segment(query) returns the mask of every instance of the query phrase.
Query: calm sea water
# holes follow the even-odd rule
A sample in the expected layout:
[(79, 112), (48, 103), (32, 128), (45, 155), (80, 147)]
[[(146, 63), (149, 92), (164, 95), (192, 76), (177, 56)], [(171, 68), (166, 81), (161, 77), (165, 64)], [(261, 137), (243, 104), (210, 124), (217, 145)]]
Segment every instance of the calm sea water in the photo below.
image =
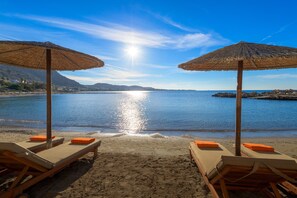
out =
[[(57, 94), (53, 95), (53, 129), (57, 130), (74, 131), (84, 131), (142, 133), (160, 133), (166, 135), (195, 135), (212, 137), (213, 136), (233, 136), (235, 125), (235, 98), (220, 98), (212, 97), (213, 91), (173, 91), (151, 92), (133, 92), (99, 92), (76, 94)], [(242, 114), (242, 124), (243, 136), (297, 136), (297, 101), (284, 101), (243, 99)], [(4, 97), (0, 98), (0, 124), (40, 128), (45, 128), (46, 112), (46, 100), (45, 96), (25, 96), (23, 97)]]

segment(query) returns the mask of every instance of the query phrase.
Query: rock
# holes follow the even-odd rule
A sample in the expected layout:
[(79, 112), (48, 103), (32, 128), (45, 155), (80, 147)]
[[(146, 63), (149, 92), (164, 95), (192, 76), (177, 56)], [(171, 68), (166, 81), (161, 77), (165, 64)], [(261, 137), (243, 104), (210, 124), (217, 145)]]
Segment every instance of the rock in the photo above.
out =
[[(289, 89), (287, 90), (275, 90), (268, 92), (243, 92), (242, 94), (242, 98), (264, 99), (277, 100), (297, 100), (297, 91), (295, 90)], [(216, 93), (211, 96), (216, 97), (233, 98), (237, 97), (235, 93), (221, 92), (220, 93)]]

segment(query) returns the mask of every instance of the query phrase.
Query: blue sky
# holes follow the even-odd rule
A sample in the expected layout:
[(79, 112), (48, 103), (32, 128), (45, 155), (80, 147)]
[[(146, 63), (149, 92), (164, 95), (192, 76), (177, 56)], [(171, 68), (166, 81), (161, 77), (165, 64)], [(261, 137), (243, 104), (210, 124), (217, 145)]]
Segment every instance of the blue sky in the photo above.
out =
[[(105, 62), (105, 68), (76, 71), (63, 71), (62, 74), (83, 84), (105, 83), (148, 86), (159, 88), (208, 90), (236, 89), (236, 72), (188, 72), (177, 68), (178, 64), (182, 63), (224, 46), (242, 41), (297, 47), (297, 22), (296, 13), (297, 1), (291, 0), (253, 0), (215, 1), (197, 0), (179, 1), (117, 0), (86, 1), (28, 0), (0, 0), (0, 40), (21, 40), (48, 41), (96, 56)], [(282, 70), (256, 71), (244, 72), (243, 89), (283, 89), (290, 88), (297, 89), (297, 69), (284, 69)]]

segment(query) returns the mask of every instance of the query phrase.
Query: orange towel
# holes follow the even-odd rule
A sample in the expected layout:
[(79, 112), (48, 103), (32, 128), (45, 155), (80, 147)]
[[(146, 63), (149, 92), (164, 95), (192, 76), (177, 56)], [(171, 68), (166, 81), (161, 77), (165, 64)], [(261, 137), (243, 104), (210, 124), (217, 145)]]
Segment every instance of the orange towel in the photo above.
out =
[(89, 144), (95, 141), (95, 138), (73, 138), (71, 141), (71, 143), (76, 144)]
[(218, 143), (211, 141), (207, 141), (195, 140), (194, 143), (200, 148), (217, 148), (219, 147)]
[[(30, 141), (38, 141), (36, 142), (41, 141), (46, 141), (47, 139), (45, 135), (35, 135), (37, 136), (32, 136), (30, 137)], [(54, 137), (56, 136), (52, 136), (52, 139), (56, 138)]]
[(262, 144), (248, 143), (243, 143), (243, 144), (245, 147), (250, 149), (254, 151), (261, 151), (274, 152), (274, 148), (271, 146), (266, 145)]

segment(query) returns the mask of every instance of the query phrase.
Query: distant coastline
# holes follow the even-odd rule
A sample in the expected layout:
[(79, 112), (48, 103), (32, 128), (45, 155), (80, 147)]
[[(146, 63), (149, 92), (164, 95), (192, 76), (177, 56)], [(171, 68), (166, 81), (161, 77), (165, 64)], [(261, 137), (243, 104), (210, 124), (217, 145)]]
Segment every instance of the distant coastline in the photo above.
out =
[(0, 97), (9, 97), (24, 96), (28, 96), (41, 95), (45, 95), (45, 92), (0, 92)]
[[(44, 71), (25, 68), (14, 66), (9, 66), (0, 64), (0, 95), (29, 95), (25, 92), (34, 93), (45, 92), (46, 86), (45, 75)], [(84, 85), (77, 82), (64, 76), (56, 71), (52, 71), (52, 89), (54, 93), (75, 93), (81, 91), (162, 91), (165, 89), (158, 89), (151, 87), (146, 87), (135, 85), (116, 85), (105, 83), (98, 83), (91, 85)], [(11, 93), (15, 91), (17, 93)]]
[[(110, 92), (114, 92), (137, 91), (161, 91), (159, 92), (165, 91), (169, 92), (174, 91), (187, 91), (210, 92), (218, 92), (214, 94), (213, 93), (212, 97), (228, 98), (236, 98), (236, 94), (234, 90), (230, 90), (222, 92), (219, 90), (216, 91), (212, 90), (189, 90), (157, 89), (152, 88), (150, 89), (127, 89), (126, 87), (132, 87), (131, 86), (119, 85), (111, 85), (118, 88), (115, 89), (89, 89), (85, 90), (67, 89), (54, 89), (51, 94), (89, 94)], [(297, 100), (297, 90), (288, 89), (286, 90), (281, 90), (275, 89), (277, 90), (247, 90), (242, 93), (242, 98), (258, 99), (267, 100)], [(39, 89), (35, 91), (28, 91), (8, 90), (4, 91), (0, 90), (0, 97), (10, 97), (25, 96), (46, 95), (46, 89)], [(124, 89), (120, 89), (117, 87), (124, 87)], [(133, 87), (141, 87), (139, 86), (132, 86)]]
[[(101, 93), (114, 92), (120, 92), (139, 91), (158, 91), (162, 92), (163, 91), (197, 91), (195, 90), (176, 90), (157, 89), (153, 90), (89, 90), (83, 91), (85, 90), (79, 91), (53, 91), (52, 94), (91, 94), (98, 93), (103, 92)], [(42, 90), (44, 91), (32, 91), (28, 92), (20, 91), (11, 91), (1, 92), (0, 90), (0, 98), (3, 97), (10, 97), (27, 96), (31, 96), (46, 95), (46, 90)]]
[[(243, 92), (242, 94), (242, 98), (260, 99), (271, 100), (297, 100), (297, 91), (292, 89), (283, 90), (279, 90), (277, 89), (272, 91), (256, 92), (257, 91), (251, 92)], [(236, 93), (224, 92), (220, 92), (212, 95), (213, 97), (232, 98), (236, 98)]]

